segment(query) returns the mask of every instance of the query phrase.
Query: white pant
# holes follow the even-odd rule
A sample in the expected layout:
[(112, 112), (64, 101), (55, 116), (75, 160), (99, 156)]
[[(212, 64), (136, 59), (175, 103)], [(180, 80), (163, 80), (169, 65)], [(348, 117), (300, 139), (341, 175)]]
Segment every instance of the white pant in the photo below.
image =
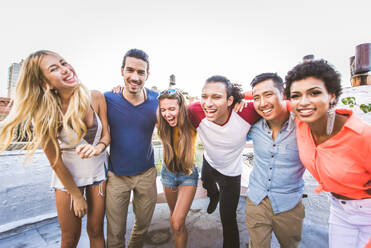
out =
[(331, 201), (329, 223), (329, 248), (336, 248), (340, 247), (345, 248), (364, 248), (366, 244), (370, 239), (371, 235), (371, 198), (359, 200), (340, 200), (331, 195)]

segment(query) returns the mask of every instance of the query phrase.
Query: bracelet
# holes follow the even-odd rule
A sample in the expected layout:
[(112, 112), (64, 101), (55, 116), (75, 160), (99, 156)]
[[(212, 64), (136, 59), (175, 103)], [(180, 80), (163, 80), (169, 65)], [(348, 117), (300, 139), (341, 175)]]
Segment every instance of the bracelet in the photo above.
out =
[(108, 145), (102, 141), (100, 141), (95, 145), (97, 146), (99, 144), (103, 144), (104, 146), (103, 152), (105, 150)]

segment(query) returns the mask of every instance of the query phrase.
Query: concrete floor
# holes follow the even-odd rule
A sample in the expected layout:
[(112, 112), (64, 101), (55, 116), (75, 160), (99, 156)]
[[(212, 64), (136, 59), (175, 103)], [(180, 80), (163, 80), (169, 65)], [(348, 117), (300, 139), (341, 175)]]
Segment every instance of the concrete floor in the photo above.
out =
[[(208, 204), (208, 199), (204, 198), (204, 193), (200, 189), (197, 198), (202, 198), (194, 200), (186, 221), (187, 228), (189, 233), (188, 244), (188, 248), (217, 248), (222, 247), (222, 232), (218, 208), (212, 215), (206, 213), (206, 209)], [(328, 247), (328, 232), (327, 228), (328, 210), (328, 200), (326, 194), (314, 194), (313, 189), (316, 184), (309, 174), (305, 173), (306, 185), (306, 192), (310, 197), (303, 199), (306, 210), (306, 217), (304, 223), (302, 239), (300, 247), (305, 248), (323, 248)], [(0, 234), (0, 248), (39, 248), (48, 247), (52, 248), (60, 246), (60, 231), (58, 221), (56, 217), (44, 220), (43, 221), (23, 226), (1, 233)], [(166, 203), (158, 203), (156, 207), (145, 245), (146, 248), (167, 248), (174, 247), (172, 236), (169, 223), (169, 210)], [(245, 198), (241, 197), (238, 207), (237, 214), (240, 236), (240, 247), (247, 247), (249, 236), (245, 223)], [(85, 227), (87, 218), (83, 218), (83, 229), (78, 247), (82, 248), (89, 247), (89, 242)], [(134, 221), (134, 215), (130, 205), (128, 219), (128, 231), (126, 235), (126, 240), (129, 240), (130, 234)], [(280, 247), (273, 234), (272, 243), (272, 248)], [(163, 202), (163, 198), (159, 197), (159, 202)]]

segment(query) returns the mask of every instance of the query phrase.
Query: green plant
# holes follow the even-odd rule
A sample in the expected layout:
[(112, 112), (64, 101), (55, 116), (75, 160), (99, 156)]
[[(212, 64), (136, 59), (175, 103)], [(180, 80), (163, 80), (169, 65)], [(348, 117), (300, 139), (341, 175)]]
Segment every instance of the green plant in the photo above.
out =
[(355, 97), (351, 96), (353, 97), (349, 97), (343, 98), (341, 100), (344, 105), (349, 105), (350, 108), (352, 108), (356, 105), (356, 101)]
[(368, 113), (371, 112), (371, 103), (369, 104), (364, 104), (358, 105), (354, 96), (349, 96), (351, 97), (346, 97), (341, 99), (341, 101), (344, 105), (348, 105), (351, 108), (355, 108), (353, 107), (358, 106), (364, 113)]
[(367, 104), (362, 104), (359, 106), (361, 110), (365, 113), (371, 112), (371, 104), (365, 105)]

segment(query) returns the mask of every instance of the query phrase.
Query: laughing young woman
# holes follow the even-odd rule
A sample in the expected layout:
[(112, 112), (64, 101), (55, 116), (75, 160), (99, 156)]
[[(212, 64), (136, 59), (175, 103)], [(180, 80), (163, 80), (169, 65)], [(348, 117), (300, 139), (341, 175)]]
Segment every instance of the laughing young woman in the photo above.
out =
[(196, 140), (196, 132), (192, 125), (188, 116), (187, 109), (184, 96), (178, 91), (174, 89), (169, 89), (162, 92), (158, 98), (159, 102), (158, 117), (158, 132), (163, 144), (163, 152), (164, 162), (161, 172), (161, 179), (164, 189), (165, 194), (170, 210), (170, 221), (173, 232), (175, 248), (186, 247), (187, 241), (187, 230), (185, 224), (185, 220), (195, 195), (198, 181), (198, 172), (197, 168), (194, 164), (194, 159)]
[(339, 247), (350, 248), (363, 248), (371, 236), (371, 130), (371, 126), (363, 121), (350, 110), (342, 109), (334, 109), (341, 93), (340, 75), (326, 61), (320, 60), (318, 61), (305, 62), (296, 66), (287, 74), (285, 94), (291, 101), (291, 109), (296, 116), (297, 130), (297, 140), (301, 161), (318, 182), (320, 186), (316, 189), (317, 193), (323, 190), (331, 193), (331, 201), (329, 223), (329, 244), (331, 248)]
[[(104, 195), (106, 178), (104, 165), (105, 157), (104, 151), (110, 142), (106, 113), (106, 105), (104, 96), (98, 91), (89, 92), (79, 81), (73, 68), (59, 54), (49, 51), (38, 51), (28, 56), (24, 62), (19, 80), (17, 84), (15, 101), (10, 114), (1, 124), (0, 137), (1, 151), (5, 150), (13, 139), (15, 129), (20, 125), (22, 132), (19, 136), (29, 138), (29, 143), (25, 147), (30, 157), (38, 147), (42, 147), (53, 169), (52, 186), (55, 190), (55, 194), (58, 217), (62, 234), (61, 247), (76, 247), (80, 237), (81, 229), (81, 218), (87, 213), (87, 230), (90, 241), (90, 247), (105, 247), (103, 228), (105, 201)], [(86, 199), (83, 197), (85, 191)]]

